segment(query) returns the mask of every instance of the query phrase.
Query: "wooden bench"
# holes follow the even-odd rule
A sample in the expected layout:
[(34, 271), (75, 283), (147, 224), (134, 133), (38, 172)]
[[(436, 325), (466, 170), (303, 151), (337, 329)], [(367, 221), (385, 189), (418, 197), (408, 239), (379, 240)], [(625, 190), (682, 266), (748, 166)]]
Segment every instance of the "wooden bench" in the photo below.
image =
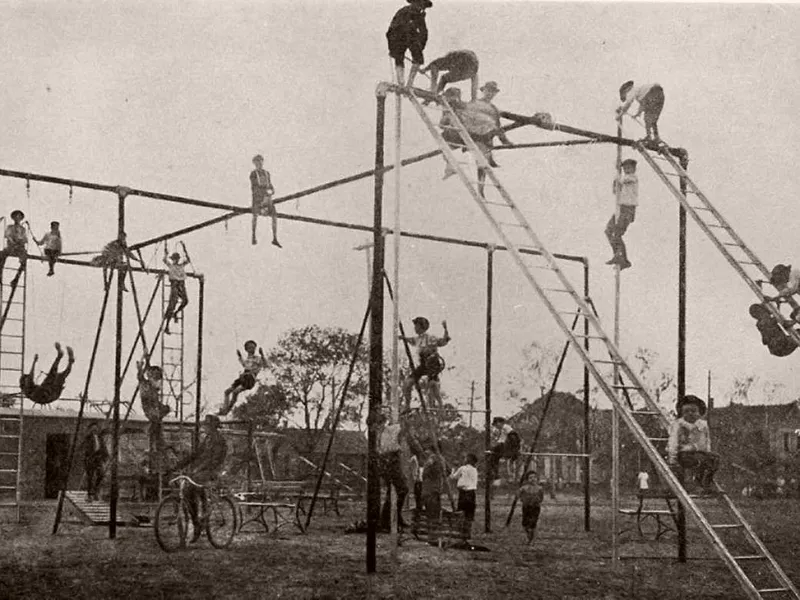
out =
[[(669, 532), (675, 532), (677, 527), (677, 505), (672, 503), (677, 500), (671, 490), (665, 489), (650, 489), (638, 491), (638, 506), (634, 508), (628, 508), (618, 509), (621, 514), (636, 518), (636, 528), (640, 537), (645, 538), (643, 527), (648, 519), (653, 521), (656, 527), (655, 540), (657, 540), (663, 535)], [(659, 509), (645, 506), (645, 500), (663, 500), (667, 508)], [(632, 529), (632, 527), (619, 531), (620, 535)]]
[[(444, 546), (450, 545), (464, 541), (463, 532), (464, 514), (460, 511), (451, 511), (443, 509), (441, 513), (441, 518), (438, 528), (436, 539)], [(414, 509), (412, 519), (410, 531), (415, 539), (423, 541), (431, 541), (429, 534), (429, 530), (427, 517), (424, 511)]]

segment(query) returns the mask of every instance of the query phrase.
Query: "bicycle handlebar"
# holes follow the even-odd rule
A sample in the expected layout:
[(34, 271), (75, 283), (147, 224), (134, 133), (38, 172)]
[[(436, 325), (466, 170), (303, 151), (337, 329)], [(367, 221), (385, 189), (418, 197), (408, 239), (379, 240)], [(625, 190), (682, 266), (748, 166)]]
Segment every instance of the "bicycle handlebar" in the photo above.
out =
[(188, 475), (182, 474), (175, 477), (168, 482), (171, 484), (178, 482), (186, 481), (196, 487), (201, 488), (205, 487), (205, 486), (196, 482), (190, 477)]

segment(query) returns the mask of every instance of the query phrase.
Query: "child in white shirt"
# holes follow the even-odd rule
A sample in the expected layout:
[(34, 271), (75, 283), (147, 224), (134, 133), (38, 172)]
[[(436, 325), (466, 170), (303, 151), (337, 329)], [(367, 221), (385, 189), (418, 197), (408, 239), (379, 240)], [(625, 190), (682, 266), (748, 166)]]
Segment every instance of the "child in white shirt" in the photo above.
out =
[(442, 408), (439, 377), (443, 367), (443, 362), (438, 353), (438, 348), (447, 345), (451, 339), (448, 330), (446, 321), (442, 321), (444, 336), (440, 338), (427, 333), (430, 326), (428, 319), (424, 317), (417, 317), (413, 320), (416, 336), (412, 337), (401, 337), (402, 340), (412, 345), (416, 346), (418, 354), (418, 363), (412, 372), (405, 380), (403, 384), (403, 393), (406, 409), (410, 409), (410, 400), (412, 388), (424, 376), (428, 378), (428, 396), (435, 408)]
[(686, 470), (692, 470), (695, 478), (706, 490), (713, 485), (713, 477), (719, 466), (719, 456), (711, 451), (710, 434), (707, 420), (699, 418), (706, 414), (706, 405), (699, 397), (688, 395), (677, 405), (680, 417), (671, 424), (667, 448), (669, 462), (677, 471), (682, 481)]
[(464, 464), (454, 471), (450, 478), (455, 480), (458, 491), (458, 500), (457, 509), (463, 512), (463, 518), (462, 539), (467, 542), (471, 536), (472, 524), (474, 520), (476, 505), (476, 493), (478, 481), (478, 472), (476, 466), (478, 462), (477, 456), (473, 453), (468, 453), (465, 458)]

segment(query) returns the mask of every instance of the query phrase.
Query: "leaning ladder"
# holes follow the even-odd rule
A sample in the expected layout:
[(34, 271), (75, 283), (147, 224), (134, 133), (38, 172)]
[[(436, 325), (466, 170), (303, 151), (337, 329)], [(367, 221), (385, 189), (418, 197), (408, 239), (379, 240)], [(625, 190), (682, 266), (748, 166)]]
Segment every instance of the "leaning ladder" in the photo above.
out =
[[(471, 154), (477, 166), (486, 175), (485, 188), (496, 190), (499, 200), (479, 192), (477, 180), (471, 179), (418, 100), (415, 90), (389, 85), (390, 90), (406, 95), (440, 148), (449, 166), (453, 169), (508, 250), (525, 278), (542, 301), (577, 352), (603, 392), (617, 409), (621, 418), (645, 452), (660, 476), (688, 512), (693, 515), (714, 549), (733, 574), (749, 598), (759, 600), (779, 594), (800, 600), (798, 591), (725, 493), (719, 492), (718, 496), (729, 508), (728, 522), (712, 523), (696, 500), (698, 496), (690, 495), (664, 459), (655, 444), (665, 444), (666, 438), (647, 433), (639, 419), (657, 418), (666, 427), (667, 419), (616, 346), (605, 332), (591, 308), (567, 279), (553, 256), (542, 243), (499, 180), (456, 113), (444, 99), (437, 99), (437, 104), (446, 114), (463, 141), (463, 149)], [(723, 540), (723, 535), (730, 530), (744, 531), (751, 546), (750, 554), (734, 553)], [(755, 577), (744, 569), (755, 561), (766, 564), (771, 578), (768, 586), (754, 581)], [(578, 315), (588, 323), (588, 334), (574, 333), (564, 318), (568, 315)], [(586, 337), (601, 342), (593, 345), (593, 350), (600, 349), (602, 358), (595, 358), (582, 346)], [(600, 372), (609, 367), (617, 367), (624, 383), (616, 383), (613, 373)], [(625, 391), (634, 402), (630, 406), (617, 394)], [(532, 250), (539, 253), (523, 258), (522, 249)]]
[[(765, 300), (765, 296), (756, 278), (759, 274), (764, 281), (770, 279), (770, 271), (748, 246), (744, 242), (734, 229), (697, 186), (677, 159), (666, 150), (660, 151), (653, 151), (638, 143), (636, 148), (655, 172), (728, 262), (776, 319), (782, 324), (785, 319), (781, 314), (775, 304)], [(794, 327), (781, 327), (800, 346), (800, 333)], [(794, 299), (790, 297), (787, 302), (796, 310), (800, 307)], [(686, 195), (681, 192), (680, 185), (681, 179), (686, 187)], [(658, 163), (666, 163), (666, 170)]]
[[(164, 332), (161, 336), (161, 365), (163, 372), (163, 383), (160, 401), (168, 406), (175, 406), (175, 417), (183, 422), (184, 362), (184, 313), (182, 309), (177, 316), (177, 322), (165, 323), (171, 330), (169, 336)], [(170, 284), (167, 278), (162, 277), (162, 319), (166, 320), (166, 312), (169, 302)]]

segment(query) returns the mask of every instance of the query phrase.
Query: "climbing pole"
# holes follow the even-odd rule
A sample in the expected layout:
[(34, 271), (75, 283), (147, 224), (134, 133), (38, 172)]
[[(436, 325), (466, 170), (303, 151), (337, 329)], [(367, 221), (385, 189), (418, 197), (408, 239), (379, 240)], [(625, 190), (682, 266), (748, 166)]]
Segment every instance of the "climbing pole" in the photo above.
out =
[[(668, 428), (668, 420), (593, 313), (588, 303), (571, 284), (552, 255), (544, 245), (495, 174), (486, 157), (477, 146), (457, 114), (445, 100), (415, 89), (405, 89), (389, 86), (394, 91), (405, 95), (439, 146), (445, 158), (504, 244), (534, 293), (538, 296), (582, 359), (603, 393), (617, 410), (621, 419), (647, 455), (661, 479), (696, 521), (700, 529), (737, 580), (750, 599), (774, 598), (779, 593), (792, 598), (800, 598), (798, 591), (724, 491), (719, 488), (709, 497), (690, 495), (663, 457), (665, 437), (651, 437), (640, 420), (656, 418), (664, 428)], [(446, 114), (486, 181), (477, 180), (467, 172), (417, 98), (418, 94), (434, 100), (438, 109)], [(566, 321), (567, 315), (580, 317), (588, 325), (586, 334), (576, 334)], [(628, 390), (633, 402), (633, 410), (618, 395), (619, 390)], [(598, 341), (592, 347), (597, 356), (582, 344), (587, 338)], [(540, 254), (523, 256), (520, 250), (528, 248)], [(623, 385), (614, 377), (617, 372), (627, 381)], [(718, 217), (720, 225), (728, 232), (733, 231)], [(652, 157), (640, 149), (652, 165)], [(695, 196), (700, 191), (692, 184)]]

